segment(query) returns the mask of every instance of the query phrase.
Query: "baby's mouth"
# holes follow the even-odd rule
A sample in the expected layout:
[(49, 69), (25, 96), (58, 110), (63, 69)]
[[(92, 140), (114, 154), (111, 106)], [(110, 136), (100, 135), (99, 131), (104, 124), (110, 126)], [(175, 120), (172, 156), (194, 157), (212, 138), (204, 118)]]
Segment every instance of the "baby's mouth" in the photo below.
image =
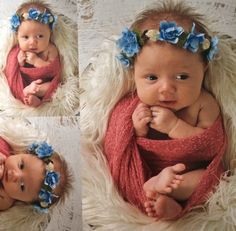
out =
[(160, 101), (160, 105), (165, 107), (165, 106), (169, 107), (167, 106), (171, 106), (175, 104), (176, 102), (176, 100), (167, 100), (165, 101)]
[(37, 48), (36, 48), (29, 49), (30, 52), (35, 53), (37, 52)]

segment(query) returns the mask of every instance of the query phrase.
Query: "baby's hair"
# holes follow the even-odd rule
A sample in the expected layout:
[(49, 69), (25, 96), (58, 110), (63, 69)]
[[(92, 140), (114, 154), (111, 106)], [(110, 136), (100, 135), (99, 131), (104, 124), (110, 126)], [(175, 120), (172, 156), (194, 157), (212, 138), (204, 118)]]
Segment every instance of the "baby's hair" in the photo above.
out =
[[(204, 15), (197, 13), (195, 8), (187, 5), (184, 1), (180, 1), (176, 2), (172, 0), (167, 0), (165, 1), (157, 2), (153, 4), (148, 8), (142, 11), (138, 14), (133, 22), (130, 27), (131, 30), (144, 32), (145, 30), (152, 29), (158, 29), (160, 21), (166, 20), (167, 21), (178, 21), (185, 24), (189, 25), (189, 32), (194, 22), (195, 26), (196, 32), (200, 33), (204, 33), (205, 37), (209, 40), (211, 40), (211, 33), (207, 27), (204, 19)], [(203, 61), (208, 65), (207, 54), (208, 50), (200, 51)]]
[(52, 158), (51, 158), (54, 162), (58, 162), (60, 167), (60, 172), (59, 170), (60, 175), (60, 179), (58, 185), (57, 185), (55, 194), (60, 197), (55, 197), (53, 201), (53, 204), (62, 203), (64, 203), (66, 198), (68, 197), (71, 190), (72, 190), (73, 176), (66, 161), (62, 156), (55, 152), (54, 151)]
[(159, 21), (162, 20), (169, 20), (169, 18), (172, 20), (185, 21), (190, 22), (192, 25), (193, 21), (196, 25), (196, 30), (200, 33), (204, 33), (208, 36), (208, 29), (205, 24), (204, 19), (204, 15), (197, 13), (195, 9), (187, 5), (182, 1), (176, 2), (172, 0), (165, 0), (167, 1), (156, 2), (158, 3), (152, 5), (148, 8), (139, 13), (134, 21), (131, 26), (131, 29), (142, 29), (144, 30), (149, 28), (144, 28), (147, 21), (152, 22), (154, 26), (159, 27)]
[(16, 13), (20, 15), (25, 12), (26, 12), (31, 8), (36, 8), (41, 11), (45, 11), (46, 10), (48, 12), (52, 13), (50, 7), (51, 6), (43, 1), (39, 0), (31, 0), (21, 4), (17, 10)]

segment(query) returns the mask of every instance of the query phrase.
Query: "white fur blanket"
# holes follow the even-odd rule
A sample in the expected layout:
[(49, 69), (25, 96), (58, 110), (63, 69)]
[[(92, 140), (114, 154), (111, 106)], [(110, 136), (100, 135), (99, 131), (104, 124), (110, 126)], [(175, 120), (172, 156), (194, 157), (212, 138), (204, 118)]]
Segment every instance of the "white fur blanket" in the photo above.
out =
[(229, 145), (225, 158), (225, 163), (227, 167), (231, 172), (231, 176), (224, 176), (221, 180), (217, 188), (215, 193), (211, 195), (205, 205), (198, 207), (177, 221), (169, 222), (155, 221), (155, 219), (148, 217), (126, 202), (121, 198), (113, 184), (112, 179), (102, 152), (102, 144), (110, 112), (118, 100), (128, 92), (132, 88), (132, 84), (126, 73), (116, 59), (117, 51), (115, 45), (115, 38), (105, 41), (101, 47), (100, 52), (92, 58), (90, 64), (82, 75), (80, 84), (84, 91), (81, 96), (81, 118), (80, 122), (81, 132), (83, 136), (83, 145), (82, 152), (83, 160), (82, 165), (83, 169), (82, 182), (83, 193), (82, 198), (82, 208), (84, 223), (84, 230), (93, 230), (100, 231), (117, 230), (128, 231), (132, 230), (143, 231), (169, 231), (176, 230), (187, 231), (191, 230), (195, 231), (204, 230), (236, 230), (236, 174), (234, 170), (236, 166), (236, 140), (234, 139), (236, 134), (236, 109), (235, 105), (236, 99), (236, 40), (225, 36), (221, 36), (219, 47), (221, 52), (220, 57), (211, 64), (210, 70), (212, 74), (207, 74), (205, 83), (206, 87), (215, 95), (221, 106), (226, 130), (228, 135)]
[[(12, 116), (16, 115), (21, 116), (52, 116), (75, 115), (79, 109), (79, 88), (78, 65), (78, 52), (77, 29), (77, 24), (66, 16), (57, 13), (58, 17), (57, 24), (53, 33), (53, 40), (59, 51), (62, 65), (62, 82), (54, 94), (51, 101), (43, 104), (36, 108), (30, 107), (13, 97), (7, 83), (6, 77), (2, 71), (0, 71), (0, 115), (5, 115)], [(14, 44), (13, 34), (10, 30), (9, 20), (2, 20), (0, 27), (0, 64), (1, 70), (4, 68), (8, 52)]]

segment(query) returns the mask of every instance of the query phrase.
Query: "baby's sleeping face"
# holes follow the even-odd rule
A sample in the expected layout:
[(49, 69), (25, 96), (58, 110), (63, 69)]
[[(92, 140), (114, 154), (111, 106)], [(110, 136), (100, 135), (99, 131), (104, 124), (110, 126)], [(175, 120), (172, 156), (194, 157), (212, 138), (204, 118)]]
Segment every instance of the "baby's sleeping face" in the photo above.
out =
[(10, 197), (13, 199), (26, 202), (30, 202), (34, 201), (38, 199), (38, 195), (45, 175), (45, 166), (43, 161), (35, 156), (28, 154), (19, 154), (17, 155), (12, 155), (5, 160), (5, 167), (2, 182), (4, 190), (8, 195)]

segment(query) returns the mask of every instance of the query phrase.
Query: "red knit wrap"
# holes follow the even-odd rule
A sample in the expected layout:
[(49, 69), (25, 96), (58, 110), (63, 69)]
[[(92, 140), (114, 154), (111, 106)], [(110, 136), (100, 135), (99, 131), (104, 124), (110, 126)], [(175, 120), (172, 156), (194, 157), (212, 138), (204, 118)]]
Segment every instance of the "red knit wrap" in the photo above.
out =
[(0, 137), (0, 152), (6, 156), (7, 157), (11, 156), (10, 155), (11, 150), (10, 146), (5, 140)]
[(182, 139), (154, 140), (143, 138), (137, 138), (135, 135), (132, 120), (132, 114), (140, 100), (135, 96), (128, 96), (119, 102), (114, 109), (110, 118), (107, 131), (105, 138), (104, 149), (113, 179), (124, 199), (136, 206), (143, 211), (145, 211), (143, 206), (146, 199), (143, 189), (143, 184), (151, 177), (158, 174), (164, 168), (179, 163), (184, 163), (189, 171), (194, 166), (208, 166), (199, 184), (194, 192), (184, 205), (183, 214), (194, 206), (198, 205), (205, 202), (210, 191), (212, 191), (219, 181), (220, 176), (223, 172), (222, 157), (225, 151), (227, 141), (220, 115), (213, 125), (202, 133), (198, 135)]
[(33, 81), (40, 79), (44, 81), (51, 81), (49, 88), (42, 99), (42, 102), (49, 100), (54, 92), (58, 86), (60, 79), (61, 67), (59, 57), (56, 58), (53, 62), (48, 65), (44, 67), (37, 68), (33, 67), (23, 67), (18, 64), (17, 56), (20, 50), (18, 46), (15, 46), (9, 53), (7, 58), (7, 62), (5, 70), (5, 75), (6, 75), (9, 86), (14, 97), (20, 100), (24, 103), (23, 89)]

